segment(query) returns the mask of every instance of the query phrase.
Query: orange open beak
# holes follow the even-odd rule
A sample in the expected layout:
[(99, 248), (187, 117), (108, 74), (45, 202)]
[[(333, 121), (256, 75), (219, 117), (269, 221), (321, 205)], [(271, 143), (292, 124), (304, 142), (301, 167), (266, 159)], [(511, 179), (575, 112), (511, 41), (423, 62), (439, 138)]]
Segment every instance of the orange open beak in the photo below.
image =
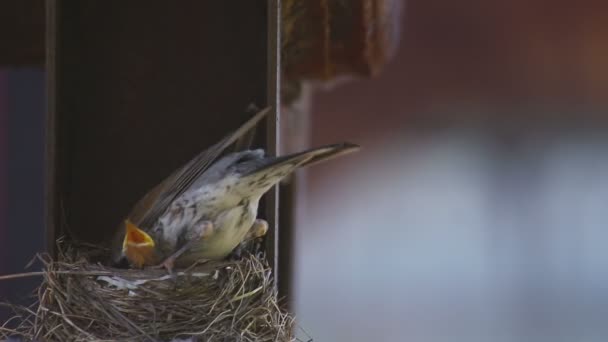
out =
[(154, 251), (155, 244), (152, 238), (147, 233), (140, 229), (129, 220), (125, 220), (125, 224), (126, 230), (125, 237), (123, 241), (123, 253), (133, 266), (141, 267), (145, 264), (151, 264)]

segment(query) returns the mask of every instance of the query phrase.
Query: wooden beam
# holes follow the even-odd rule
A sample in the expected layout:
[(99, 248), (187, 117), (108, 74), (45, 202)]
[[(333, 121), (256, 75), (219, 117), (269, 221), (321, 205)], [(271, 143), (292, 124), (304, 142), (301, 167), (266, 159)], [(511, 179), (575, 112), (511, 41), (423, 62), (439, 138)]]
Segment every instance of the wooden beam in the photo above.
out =
[(46, 45), (46, 57), (45, 62), (47, 73), (47, 108), (46, 131), (46, 158), (45, 195), (45, 227), (46, 231), (45, 238), (46, 249), (53, 256), (55, 256), (55, 241), (58, 236), (58, 231), (60, 223), (60, 216), (59, 204), (61, 199), (57, 185), (57, 124), (56, 89), (57, 77), (56, 73), (57, 29), (57, 0), (48, 0), (46, 8), (46, 33), (45, 37)]
[[(273, 112), (268, 118), (266, 128), (266, 137), (267, 153), (271, 155), (276, 155), (279, 153), (280, 101), (280, 78), (281, 74), (280, 63), (280, 10), (281, 0), (268, 0), (268, 33), (267, 88), (267, 101), (269, 105), (273, 106)], [(275, 273), (275, 286), (277, 285), (281, 271), (283, 271), (280, 261), (279, 240), (279, 190), (277, 185), (266, 194), (266, 216), (269, 226), (269, 231), (266, 238), (268, 259), (272, 266)]]
[(44, 0), (14, 0), (12, 1), (0, 1), (0, 66), (44, 66), (45, 56), (45, 5)]

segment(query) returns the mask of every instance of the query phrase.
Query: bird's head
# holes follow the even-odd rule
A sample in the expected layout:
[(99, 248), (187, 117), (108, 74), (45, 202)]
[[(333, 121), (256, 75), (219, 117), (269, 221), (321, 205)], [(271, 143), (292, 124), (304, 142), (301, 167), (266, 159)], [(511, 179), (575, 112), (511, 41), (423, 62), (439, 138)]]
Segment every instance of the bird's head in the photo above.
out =
[(129, 261), (134, 266), (140, 268), (144, 265), (150, 265), (154, 263), (155, 253), (155, 242), (148, 234), (139, 228), (128, 219), (124, 222), (125, 228), (125, 234), (122, 247), (122, 253)]

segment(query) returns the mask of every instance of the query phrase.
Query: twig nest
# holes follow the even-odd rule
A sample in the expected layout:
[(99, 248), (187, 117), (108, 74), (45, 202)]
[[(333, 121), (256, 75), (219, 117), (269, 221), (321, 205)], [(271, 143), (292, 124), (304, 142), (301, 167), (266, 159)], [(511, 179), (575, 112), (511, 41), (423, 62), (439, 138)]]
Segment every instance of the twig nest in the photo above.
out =
[(171, 275), (161, 269), (137, 270), (118, 269), (90, 263), (82, 257), (75, 261), (63, 255), (58, 262), (43, 259), (45, 265), (42, 283), (38, 290), (37, 304), (30, 308), (14, 308), (21, 323), (15, 330), (0, 329), (0, 339), (10, 335), (19, 335), (31, 340), (54, 341), (292, 341), (293, 318), (279, 307), (271, 270), (263, 255), (248, 255), (237, 261), (210, 262), (184, 270), (177, 270)]

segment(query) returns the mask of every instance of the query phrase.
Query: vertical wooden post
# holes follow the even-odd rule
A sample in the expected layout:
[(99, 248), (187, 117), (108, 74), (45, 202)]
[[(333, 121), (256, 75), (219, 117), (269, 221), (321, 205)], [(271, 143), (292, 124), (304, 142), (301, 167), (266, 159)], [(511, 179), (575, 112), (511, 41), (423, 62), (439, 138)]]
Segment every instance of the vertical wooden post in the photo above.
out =
[(47, 73), (47, 99), (46, 134), (46, 154), (45, 201), (45, 227), (46, 231), (45, 238), (46, 249), (54, 258), (55, 254), (55, 241), (58, 235), (57, 231), (59, 223), (59, 219), (57, 206), (60, 200), (59, 193), (56, 182), (57, 178), (57, 138), (56, 119), (57, 115), (56, 106), (56, 76), (57, 16), (57, 4), (56, 0), (47, 0), (46, 5), (46, 56), (45, 65)]
[[(268, 0), (268, 32), (269, 36), (268, 43), (268, 73), (267, 80), (268, 84), (267, 97), (267, 101), (269, 105), (273, 106), (274, 111), (268, 118), (266, 127), (267, 139), (266, 138), (267, 152), (272, 155), (276, 155), (279, 153), (280, 101), (280, 76), (281, 72), (280, 67), (280, 12), (280, 0)], [(269, 226), (269, 232), (267, 238), (267, 254), (269, 261), (273, 267), (276, 286), (279, 281), (279, 277), (281, 269), (279, 260), (280, 256), (279, 245), (279, 190), (277, 185), (266, 194), (266, 215)]]

